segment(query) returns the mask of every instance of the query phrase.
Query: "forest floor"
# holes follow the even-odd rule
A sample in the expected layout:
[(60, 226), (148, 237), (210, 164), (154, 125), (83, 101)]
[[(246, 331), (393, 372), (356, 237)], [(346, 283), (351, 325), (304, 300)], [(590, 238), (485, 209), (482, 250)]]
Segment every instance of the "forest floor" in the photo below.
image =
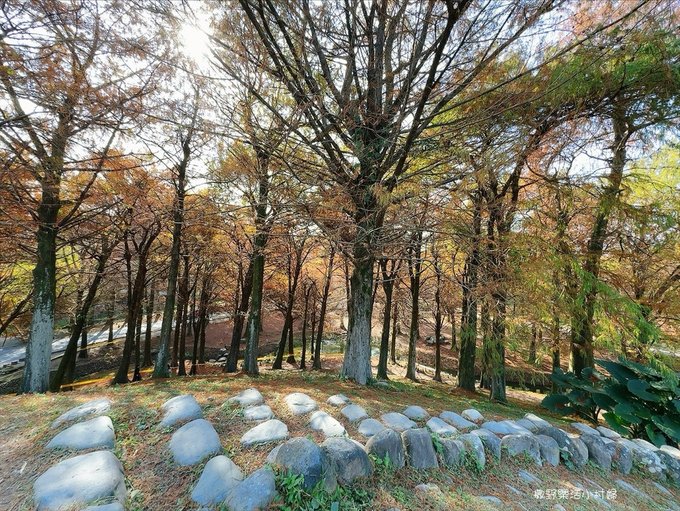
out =
[[(418, 404), (434, 415), (443, 410), (461, 411), (473, 407), (482, 412), (487, 420), (521, 417), (531, 411), (568, 430), (570, 422), (554, 416), (540, 407), (541, 394), (510, 389), (508, 405), (491, 404), (484, 392), (464, 392), (449, 384), (441, 384), (424, 377), (420, 383), (403, 380), (399, 366), (392, 367), (390, 388), (371, 385), (362, 387), (336, 377), (341, 355), (328, 355), (324, 360), (326, 371), (302, 372), (289, 366), (287, 371), (271, 371), (264, 366), (261, 376), (253, 378), (240, 374), (218, 374), (156, 381), (147, 380), (132, 384), (112, 387), (102, 383), (59, 394), (0, 397), (0, 510), (15, 511), (33, 510), (31, 501), (32, 485), (38, 475), (67, 454), (62, 451), (45, 451), (44, 446), (55, 433), (50, 427), (50, 422), (69, 408), (95, 398), (108, 397), (114, 402), (109, 414), (113, 421), (117, 440), (114, 452), (122, 462), (128, 486), (129, 511), (161, 511), (197, 509), (190, 499), (191, 489), (198, 479), (202, 465), (183, 467), (174, 466), (167, 446), (172, 432), (158, 428), (161, 404), (171, 397), (185, 393), (193, 394), (201, 405), (205, 416), (217, 429), (225, 453), (247, 474), (262, 466), (271, 446), (243, 449), (239, 442), (241, 435), (251, 427), (232, 407), (223, 406), (227, 399), (245, 388), (257, 387), (276, 416), (288, 425), (291, 437), (306, 436), (320, 443), (324, 437), (307, 426), (305, 416), (292, 416), (282, 398), (290, 392), (303, 392), (315, 399), (322, 408), (340, 420), (353, 438), (360, 438), (354, 425), (347, 422), (338, 410), (326, 404), (326, 398), (337, 393), (343, 393), (375, 418), (388, 411), (400, 411), (408, 405)], [(403, 510), (478, 510), (497, 509), (477, 497), (495, 496), (502, 500), (504, 509), (551, 510), (557, 503), (569, 511), (602, 509), (603, 503), (585, 497), (573, 498), (581, 487), (592, 491), (615, 490), (614, 478), (624, 479), (644, 493), (642, 497), (618, 489), (615, 499), (607, 501), (614, 510), (660, 510), (668, 508), (668, 501), (647, 477), (635, 472), (628, 476), (606, 473), (590, 463), (578, 470), (570, 470), (563, 465), (538, 467), (523, 458), (504, 459), (500, 463), (490, 459), (483, 473), (467, 466), (426, 471), (407, 469), (394, 472), (378, 467), (373, 476), (353, 488), (353, 508), (342, 505), (341, 509), (384, 510), (393, 507)], [(540, 478), (540, 489), (563, 497), (537, 498), (533, 487), (517, 476), (522, 468)], [(413, 491), (419, 483), (436, 483), (443, 492), (440, 496)], [(680, 490), (666, 483), (676, 501), (680, 500)]]

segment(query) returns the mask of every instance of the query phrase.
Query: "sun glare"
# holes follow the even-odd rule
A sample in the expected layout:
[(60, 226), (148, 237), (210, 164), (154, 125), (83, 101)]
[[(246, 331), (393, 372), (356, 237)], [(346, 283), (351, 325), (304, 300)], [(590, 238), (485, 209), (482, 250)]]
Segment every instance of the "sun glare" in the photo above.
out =
[(180, 30), (180, 40), (184, 53), (189, 57), (200, 63), (202, 61), (206, 60), (210, 52), (210, 40), (208, 35), (209, 23), (207, 19), (198, 19), (194, 21), (185, 23)]

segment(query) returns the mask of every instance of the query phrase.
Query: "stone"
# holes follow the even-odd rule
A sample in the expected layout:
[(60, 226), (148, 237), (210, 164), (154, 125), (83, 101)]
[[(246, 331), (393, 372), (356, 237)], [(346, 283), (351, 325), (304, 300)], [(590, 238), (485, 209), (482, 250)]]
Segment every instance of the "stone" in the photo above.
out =
[(680, 450), (674, 447), (666, 445), (662, 445), (656, 452), (662, 462), (666, 467), (666, 473), (670, 478), (670, 479), (676, 483), (680, 483)]
[(537, 486), (541, 484), (541, 480), (531, 473), (523, 469), (520, 469), (517, 474), (520, 478), (524, 482), (528, 485), (532, 486), (536, 485)]
[(123, 506), (117, 502), (115, 503), (105, 504), (93, 506), (89, 506), (81, 511), (125, 511)]
[(263, 467), (247, 477), (230, 492), (224, 502), (225, 507), (230, 511), (257, 511), (267, 509), (277, 496), (274, 471), (269, 467)]
[(239, 484), (244, 479), (244, 475), (240, 468), (230, 459), (226, 456), (222, 455), (218, 455), (207, 462), (199, 479), (192, 492), (191, 497), (193, 501), (200, 505), (207, 506), (217, 506), (223, 502), (231, 490)]
[(519, 496), (524, 496), (524, 493), (522, 492), (518, 489), (512, 486), (513, 485), (505, 484), (506, 488), (512, 493)]
[(532, 459), (537, 465), (541, 465), (542, 461), (540, 453), (540, 445), (533, 435), (515, 434), (503, 436), (501, 443), (501, 450), (512, 457), (520, 455), (526, 455)]
[(350, 404), (341, 409), (341, 413), (345, 418), (351, 422), (359, 421), (368, 417), (368, 415), (364, 408), (358, 405)]
[(384, 459), (388, 456), (391, 466), (396, 469), (399, 469), (405, 466), (405, 461), (404, 448), (401, 436), (393, 430), (389, 429), (382, 429), (384, 430), (370, 437), (366, 444), (365, 449), (369, 455), (373, 455), (380, 459)]
[(271, 419), (252, 428), (241, 437), (240, 442), (244, 447), (287, 439), (289, 434), (287, 425), (278, 419)]
[[(304, 488), (310, 490), (316, 486), (324, 477), (329, 470), (329, 463), (327, 458), (322, 449), (312, 441), (303, 437), (298, 437), (289, 440), (281, 445), (273, 461), (273, 465), (280, 468), (286, 473), (291, 473), (304, 476)], [(333, 487), (332, 477), (328, 473), (329, 487)]]
[(618, 487), (639, 497), (644, 499), (648, 499), (649, 497), (648, 495), (635, 487), (631, 484), (621, 479), (616, 479), (614, 482)]
[(612, 467), (624, 474), (628, 474), (631, 472), (633, 464), (633, 458), (631, 449), (624, 444), (608, 439), (604, 439), (605, 445), (607, 445), (612, 455)]
[(588, 450), (589, 459), (606, 471), (610, 471), (612, 467), (612, 451), (605, 442), (603, 437), (598, 434), (597, 435), (587, 434), (582, 434), (581, 439), (586, 446)]
[(403, 415), (415, 421), (425, 420), (429, 417), (429, 413), (423, 408), (415, 405), (408, 406), (403, 412)]
[(46, 448), (51, 449), (55, 448), (81, 450), (97, 448), (104, 448), (113, 449), (115, 442), (114, 428), (111, 419), (107, 416), (99, 416), (92, 419), (82, 422), (73, 425), (58, 434), (47, 444)]
[(436, 434), (441, 437), (446, 437), (454, 435), (458, 433), (458, 430), (438, 417), (432, 417), (427, 421), (426, 426), (432, 433)]
[(567, 511), (567, 510), (563, 505), (559, 504), (555, 504), (551, 509), (554, 511)]
[(466, 430), (476, 428), (476, 424), (464, 418), (460, 415), (454, 412), (448, 411), (443, 411), (439, 416), (439, 417), (459, 430)]
[(386, 429), (382, 423), (377, 420), (372, 418), (368, 418), (363, 420), (360, 424), (358, 428), (358, 432), (365, 437), (369, 438)]
[(339, 407), (344, 406), (350, 403), (350, 399), (346, 396), (343, 394), (337, 394), (332, 396), (331, 396), (327, 399), (327, 403), (333, 406)]
[(462, 417), (468, 420), (476, 423), (480, 423), (484, 421), (483, 415), (477, 410), (473, 408), (469, 408), (460, 413)]
[(267, 405), (261, 404), (263, 405), (255, 405), (247, 407), (243, 411), (243, 416), (245, 420), (254, 421), (260, 421), (272, 419), (274, 415), (270, 407)]
[(211, 423), (204, 419), (197, 419), (180, 427), (171, 437), (169, 444), (175, 463), (181, 466), (188, 466), (196, 464), (208, 456), (214, 454), (218, 454), (222, 449), (219, 437)]
[(462, 435), (458, 438), (463, 444), (465, 448), (465, 452), (472, 457), (480, 471), (484, 469), (485, 465), (485, 453), (483, 444), (481, 439), (479, 436), (469, 433), (467, 433)]
[(523, 419), (518, 419), (513, 421), (516, 425), (526, 429), (532, 433), (539, 433), (541, 428), (535, 423), (525, 418), (521, 418)]
[(641, 448), (648, 451), (655, 452), (659, 449), (655, 446), (655, 445), (648, 441), (640, 438), (636, 438), (631, 440)]
[(406, 430), (402, 432), (402, 439), (406, 454), (407, 464), (413, 468), (422, 469), (438, 468), (437, 455), (432, 440), (430, 432), (424, 428)]
[(422, 483), (414, 487), (415, 493), (423, 493), (428, 494), (434, 496), (438, 498), (443, 497), (443, 494), (439, 486), (434, 483)]
[(449, 438), (444, 438), (439, 441), (442, 447), (441, 458), (444, 465), (448, 467), (455, 467), (461, 464), (464, 451), (465, 451), (465, 446), (461, 440)]
[(494, 506), (503, 506), (503, 502), (497, 497), (493, 496), (482, 496), (478, 499), (485, 501), (485, 502)]
[(586, 424), (579, 422), (574, 422), (570, 425), (575, 429), (582, 435), (586, 435), (601, 436), (599, 431)]
[(539, 445), (541, 457), (549, 464), (553, 466), (558, 466), (560, 461), (560, 449), (558, 443), (550, 436), (540, 434), (535, 436), (536, 439)]
[(228, 399), (227, 403), (231, 403), (236, 404), (242, 407), (246, 407), (258, 405), (264, 403), (264, 399), (261, 393), (257, 389), (253, 388), (249, 388), (240, 392), (239, 394)]
[(498, 435), (514, 435), (519, 434), (532, 435), (531, 431), (516, 424), (513, 421), (505, 420), (500, 422), (494, 421), (490, 421), (484, 422), (481, 426), (481, 428), (486, 429)]
[(485, 429), (479, 429), (471, 431), (471, 434), (474, 434), (480, 437), (485, 448), (495, 459), (500, 460), (501, 456), (501, 440), (495, 435), (491, 432)]
[(410, 429), (416, 428), (417, 424), (412, 420), (400, 413), (396, 412), (389, 412), (381, 416), (381, 419), (385, 425), (389, 428), (394, 430), (400, 432)]
[(288, 395), (284, 398), (290, 411), (295, 415), (300, 415), (312, 412), (317, 409), (318, 405), (311, 397), (303, 393), (296, 392)]
[(548, 422), (540, 417), (532, 413), (528, 413), (526, 414), (525, 414), (524, 418), (532, 422), (537, 426), (542, 429), (543, 428), (549, 428), (553, 426)]
[(644, 472), (654, 477), (662, 479), (664, 471), (666, 468), (657, 453), (651, 450), (642, 444), (630, 440), (622, 437), (621, 439), (617, 440), (617, 444), (627, 447), (629, 449), (632, 459), (632, 464), (639, 467)]
[(673, 497), (673, 493), (664, 486), (659, 483), (655, 481), (652, 481), (652, 483), (660, 492), (669, 497)]
[(551, 437), (556, 441), (560, 449), (569, 460), (572, 465), (577, 468), (582, 467), (588, 461), (588, 450), (584, 443), (575, 435), (571, 436), (564, 431), (555, 427), (552, 426), (541, 429), (541, 434)]
[(33, 487), (35, 507), (39, 511), (52, 511), (79, 505), (86, 505), (91, 503), (114, 500), (123, 503), (127, 497), (122, 465), (111, 451), (105, 450), (79, 455), (65, 460), (53, 466), (43, 473), (35, 482)]
[(332, 437), (325, 440), (321, 445), (322, 449), (328, 457), (330, 461), (339, 483), (343, 485), (350, 484), (359, 478), (368, 477), (372, 474), (373, 469), (368, 455), (361, 444), (355, 441), (345, 437)]
[(186, 422), (203, 417), (202, 410), (195, 398), (191, 395), (186, 394), (174, 397), (167, 401), (161, 406), (161, 410), (164, 414), (160, 424), (161, 427), (171, 427), (177, 424)]
[(54, 429), (65, 423), (77, 420), (94, 415), (100, 415), (106, 413), (111, 408), (112, 402), (109, 398), (100, 398), (84, 403), (65, 412), (52, 422), (51, 428)]
[(617, 440), (620, 438), (622, 438), (620, 434), (608, 428), (601, 426), (599, 426), (595, 429), (603, 436), (609, 439), (613, 440)]
[(322, 432), (325, 437), (342, 436), (346, 436), (346, 431), (343, 425), (337, 420), (326, 412), (321, 410), (317, 410), (312, 414), (309, 425), (313, 430)]
[(280, 445), (275, 446), (269, 453), (266, 459), (266, 463), (273, 464), (279, 451), (282, 444), (278, 444)]

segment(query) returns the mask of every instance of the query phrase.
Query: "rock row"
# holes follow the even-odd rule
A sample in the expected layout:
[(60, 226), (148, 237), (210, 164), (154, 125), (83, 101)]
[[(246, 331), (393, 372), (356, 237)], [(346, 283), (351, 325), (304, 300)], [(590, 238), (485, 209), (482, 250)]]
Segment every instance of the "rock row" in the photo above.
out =
[(112, 402), (107, 399), (97, 399), (71, 409), (63, 414), (51, 424), (53, 430), (69, 423), (73, 423), (54, 436), (46, 445), (45, 449), (62, 450), (69, 452), (91, 451), (86, 453), (70, 457), (54, 465), (37, 478), (34, 484), (34, 500), (36, 509), (40, 511), (56, 511), (62, 509), (85, 509), (89, 511), (122, 511), (127, 495), (122, 464), (111, 451), (115, 445), (114, 427), (110, 417), (103, 415), (110, 409)]

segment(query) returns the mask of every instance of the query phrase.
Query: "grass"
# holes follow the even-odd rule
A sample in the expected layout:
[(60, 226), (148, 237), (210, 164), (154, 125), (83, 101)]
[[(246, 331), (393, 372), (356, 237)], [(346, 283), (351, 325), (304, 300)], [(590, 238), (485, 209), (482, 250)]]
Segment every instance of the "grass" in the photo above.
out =
[[(268, 371), (255, 379), (239, 375), (218, 375), (195, 378), (180, 378), (115, 387), (100, 386), (62, 394), (0, 397), (0, 509), (11, 511), (32, 509), (31, 486), (36, 477), (53, 464), (73, 454), (66, 452), (46, 452), (43, 447), (56, 432), (48, 428), (51, 421), (68, 409), (96, 397), (109, 396), (114, 402), (110, 415), (114, 424), (117, 438), (115, 453), (123, 462), (129, 493), (128, 509), (138, 511), (198, 509), (190, 500), (191, 489), (200, 475), (203, 464), (192, 467), (178, 467), (173, 464), (167, 446), (172, 431), (158, 428), (160, 405), (171, 397), (185, 393), (192, 393), (203, 407), (205, 417), (215, 426), (226, 454), (247, 474), (263, 466), (271, 445), (242, 449), (238, 440), (253, 424), (243, 420), (240, 409), (224, 404), (228, 398), (248, 387), (258, 387), (277, 417), (287, 424), (292, 436), (308, 436), (320, 444), (324, 437), (308, 428), (305, 417), (290, 415), (282, 397), (291, 392), (305, 392), (318, 401), (320, 407), (340, 420), (353, 438), (358, 438), (357, 425), (348, 423), (335, 407), (325, 404), (331, 394), (343, 393), (375, 418), (388, 411), (400, 411), (408, 405), (418, 404), (433, 414), (446, 410), (460, 411), (473, 407), (481, 411), (488, 420), (520, 417), (529, 412), (540, 414), (558, 426), (567, 427), (568, 421), (552, 416), (539, 406), (541, 396), (526, 392), (512, 391), (509, 405), (492, 404), (485, 395), (460, 391), (452, 386), (426, 381), (415, 383), (401, 379), (391, 382), (389, 389), (373, 385), (360, 387), (326, 372)], [(488, 458), (486, 468), (480, 473), (470, 463), (457, 468), (428, 471), (377, 469), (372, 478), (344, 491), (338, 498), (338, 509), (366, 509), (437, 510), (460, 509), (481, 511), (494, 508), (477, 497), (488, 495), (499, 497), (509, 509), (548, 510), (558, 502), (570, 510), (601, 510), (601, 504), (591, 499), (535, 499), (534, 489), (518, 478), (517, 471), (524, 467), (541, 480), (543, 490), (575, 492), (579, 486), (593, 490), (614, 488), (613, 479), (621, 477), (649, 495), (645, 501), (618, 490), (612, 509), (656, 510), (668, 508), (668, 504), (649, 480), (637, 474), (610, 476), (591, 464), (576, 472), (563, 467), (535, 467), (531, 461), (518, 457), (499, 461)], [(443, 494), (414, 492), (414, 487), (422, 483), (436, 483)], [(328, 498), (319, 509), (330, 509), (334, 501)], [(519, 490), (523, 495), (512, 494), (507, 485)], [(666, 485), (678, 497), (680, 493), (677, 488)], [(292, 486), (291, 493), (302, 499), (314, 496), (300, 497)], [(282, 508), (288, 504), (283, 500), (276, 504)]]

